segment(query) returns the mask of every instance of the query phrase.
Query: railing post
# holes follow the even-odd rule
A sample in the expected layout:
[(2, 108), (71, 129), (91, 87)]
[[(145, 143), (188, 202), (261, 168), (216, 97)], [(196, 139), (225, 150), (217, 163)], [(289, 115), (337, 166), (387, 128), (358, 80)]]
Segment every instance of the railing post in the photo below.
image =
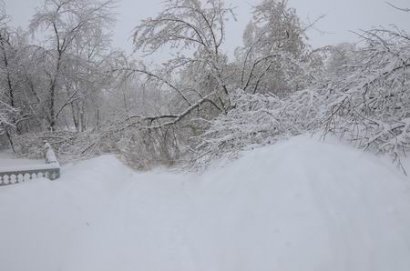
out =
[(45, 140), (44, 141), (44, 152), (45, 162), (48, 163), (58, 163), (57, 158), (54, 151), (49, 143)]

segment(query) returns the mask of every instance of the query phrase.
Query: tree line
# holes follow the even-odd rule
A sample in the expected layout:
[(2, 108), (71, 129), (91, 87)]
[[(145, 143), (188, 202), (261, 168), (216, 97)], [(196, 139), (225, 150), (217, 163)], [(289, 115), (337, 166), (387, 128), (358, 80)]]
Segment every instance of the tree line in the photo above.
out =
[[(28, 30), (17, 30), (9, 27), (7, 14), (2, 10), (0, 37), (0, 130), (4, 135), (3, 145), (12, 146), (17, 153), (33, 155), (39, 152), (35, 147), (39, 140), (47, 139), (57, 150), (60, 155), (72, 159), (105, 152), (117, 152), (135, 167), (146, 168), (159, 163), (166, 164), (205, 161), (225, 153), (234, 153), (252, 144), (268, 144), (287, 136), (316, 131), (335, 134), (348, 138), (359, 147), (392, 154), (397, 159), (409, 149), (409, 95), (410, 35), (399, 28), (381, 28), (357, 33), (360, 41), (356, 44), (343, 44), (316, 49), (310, 47), (305, 33), (311, 25), (303, 23), (286, 1), (264, 0), (253, 7), (251, 19), (243, 33), (243, 43), (231, 52), (225, 47), (227, 22), (235, 19), (235, 10), (221, 0), (166, 0), (161, 12), (154, 17), (143, 20), (134, 28), (133, 41), (135, 51), (142, 55), (150, 55), (165, 51), (169, 57), (160, 63), (147, 62), (148, 58), (138, 57), (113, 48), (111, 44), (111, 27), (114, 21), (115, 1), (79, 0), (46, 0), (33, 17)], [(408, 12), (404, 7), (399, 12)]]

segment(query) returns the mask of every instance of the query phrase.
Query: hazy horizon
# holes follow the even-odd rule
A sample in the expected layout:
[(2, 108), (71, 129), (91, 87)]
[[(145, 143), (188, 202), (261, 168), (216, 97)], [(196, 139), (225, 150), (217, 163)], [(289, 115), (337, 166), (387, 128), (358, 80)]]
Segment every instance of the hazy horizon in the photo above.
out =
[[(308, 3), (304, 0), (289, 0), (289, 6), (295, 8), (302, 21), (307, 24), (323, 15), (325, 16), (308, 31), (309, 43), (314, 48), (346, 42), (354, 42), (357, 38), (353, 32), (362, 29), (368, 29), (374, 26), (384, 26), (395, 25), (410, 32), (410, 14), (396, 10), (382, 0), (348, 0), (344, 1), (330, 0), (326, 1), (320, 0), (312, 0)], [(132, 50), (131, 34), (134, 27), (143, 19), (150, 16), (154, 16), (160, 11), (163, 0), (152, 0), (148, 2), (139, 0), (119, 0), (115, 11), (117, 15), (117, 22), (113, 30), (113, 45), (128, 51)], [(227, 28), (227, 36), (225, 48), (231, 52), (242, 43), (242, 31), (251, 18), (251, 8), (261, 1), (251, 0), (241, 0), (237, 1), (226, 1), (227, 5), (235, 7), (237, 22), (231, 20)], [(36, 7), (40, 7), (44, 0), (5, 0), (6, 9), (11, 18), (11, 25), (16, 26), (27, 27)], [(406, 0), (392, 0), (392, 4), (403, 7), (410, 6)]]

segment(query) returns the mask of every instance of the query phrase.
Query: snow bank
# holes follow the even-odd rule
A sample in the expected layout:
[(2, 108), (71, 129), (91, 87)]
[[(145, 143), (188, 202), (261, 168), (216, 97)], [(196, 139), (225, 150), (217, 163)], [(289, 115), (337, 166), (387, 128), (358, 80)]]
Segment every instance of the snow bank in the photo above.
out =
[(112, 270), (209, 270), (238, 271), (243, 270), (342, 271), (410, 271), (410, 188), (408, 180), (391, 166), (374, 157), (340, 145), (318, 142), (304, 136), (286, 142), (244, 153), (242, 158), (222, 168), (213, 169), (202, 175), (155, 172), (140, 174), (134, 173), (110, 155), (64, 167), (61, 179), (55, 182), (42, 180), (0, 189), (0, 270), (63, 270), (67, 271)]

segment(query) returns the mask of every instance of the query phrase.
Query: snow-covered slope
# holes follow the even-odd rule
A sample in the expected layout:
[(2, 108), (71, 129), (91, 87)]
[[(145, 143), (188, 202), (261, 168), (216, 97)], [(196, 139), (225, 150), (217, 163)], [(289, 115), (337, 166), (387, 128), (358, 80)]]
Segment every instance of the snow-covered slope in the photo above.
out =
[(55, 182), (42, 180), (0, 189), (0, 270), (83, 271), (125, 270), (226, 271), (254, 270), (307, 271), (410, 271), (410, 182), (391, 166), (374, 157), (343, 146), (319, 142), (305, 137), (299, 137), (286, 142), (244, 153), (242, 158), (222, 168), (213, 169), (201, 175), (160, 172), (139, 174), (133, 172), (110, 155), (63, 167), (62, 178)]

